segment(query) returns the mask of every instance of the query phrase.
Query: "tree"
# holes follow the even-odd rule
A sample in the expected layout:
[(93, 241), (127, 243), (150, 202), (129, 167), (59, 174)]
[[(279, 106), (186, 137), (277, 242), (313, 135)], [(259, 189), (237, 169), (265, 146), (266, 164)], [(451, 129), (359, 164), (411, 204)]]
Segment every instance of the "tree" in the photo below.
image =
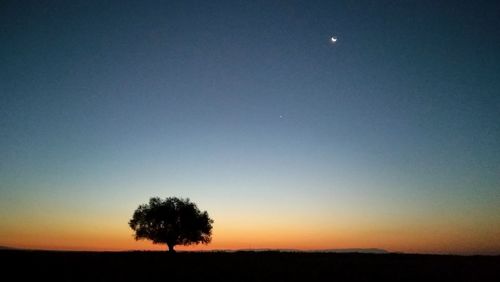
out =
[(129, 222), (129, 226), (135, 231), (135, 240), (145, 239), (149, 239), (155, 244), (167, 244), (169, 252), (175, 252), (174, 247), (176, 245), (208, 244), (211, 240), (213, 219), (211, 219), (206, 211), (201, 212), (196, 205), (189, 200), (175, 197), (170, 197), (163, 200), (157, 197), (149, 199), (149, 204), (140, 205), (135, 211), (132, 218)]

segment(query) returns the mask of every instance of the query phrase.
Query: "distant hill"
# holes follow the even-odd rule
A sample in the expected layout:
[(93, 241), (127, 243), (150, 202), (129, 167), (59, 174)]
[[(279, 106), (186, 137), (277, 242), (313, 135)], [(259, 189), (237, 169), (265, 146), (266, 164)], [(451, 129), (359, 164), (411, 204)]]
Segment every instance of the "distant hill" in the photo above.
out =
[(387, 250), (375, 248), (365, 248), (367, 249), (359, 248), (355, 248), (351, 249), (332, 249), (318, 250), (313, 252), (319, 252), (338, 253), (369, 253), (382, 254), (389, 253)]
[(17, 250), (17, 248), (10, 247), (6, 246), (0, 246), (0, 250)]
[[(218, 249), (213, 250), (201, 251), (202, 252), (226, 252), (230, 253), (235, 252), (286, 252), (309, 253), (349, 253), (372, 254), (387, 254), (391, 252), (383, 249), (373, 248), (362, 248), (340, 249), (325, 249), (311, 250), (289, 249), (282, 249), (262, 248), (252, 249)], [(24, 250), (18, 248), (6, 246), (0, 246), (0, 250)]]
[(231, 252), (288, 252), (317, 253), (353, 253), (376, 254), (385, 254), (389, 253), (387, 250), (375, 248), (362, 248), (340, 249), (325, 249), (311, 250), (289, 249), (279, 249), (263, 248), (258, 249), (249, 249), (227, 250), (214, 250), (212, 251)]

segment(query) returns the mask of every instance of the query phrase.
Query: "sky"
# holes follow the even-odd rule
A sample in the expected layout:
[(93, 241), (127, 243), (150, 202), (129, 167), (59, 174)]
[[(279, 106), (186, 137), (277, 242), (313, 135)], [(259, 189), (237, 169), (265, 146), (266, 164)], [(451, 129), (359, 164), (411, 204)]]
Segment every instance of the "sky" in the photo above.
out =
[[(0, 245), (27, 248), (73, 250), (155, 250), (167, 247), (134, 240), (128, 221), (137, 207), (153, 197), (188, 197), (215, 220), (212, 244), (185, 248), (191, 250), (266, 248), (308, 249), (377, 248), (400, 252), (474, 254), (500, 254), (500, 5), (494, 1), (0, 1)], [(331, 36), (339, 38), (333, 45)]]

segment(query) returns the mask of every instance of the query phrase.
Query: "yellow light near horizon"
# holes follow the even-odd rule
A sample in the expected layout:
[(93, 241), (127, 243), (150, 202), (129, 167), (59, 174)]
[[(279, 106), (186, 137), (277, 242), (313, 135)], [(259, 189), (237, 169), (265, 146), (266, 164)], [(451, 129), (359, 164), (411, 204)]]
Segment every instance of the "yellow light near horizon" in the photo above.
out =
[[(464, 222), (458, 221), (448, 225), (437, 222), (398, 221), (388, 218), (378, 224), (373, 221), (354, 216), (343, 218), (338, 216), (336, 221), (319, 218), (312, 218), (308, 221), (307, 216), (296, 214), (288, 217), (278, 213), (276, 217), (265, 218), (263, 213), (252, 216), (248, 214), (228, 215), (219, 214), (214, 225), (212, 244), (206, 245), (176, 246), (178, 250), (246, 249), (251, 248), (296, 249), (376, 248), (392, 251), (424, 253), (472, 253), (482, 250), (486, 252), (500, 251), (500, 234), (498, 227), (490, 225), (479, 225), (469, 226)], [(0, 229), (0, 245), (26, 248), (68, 250), (165, 250), (166, 246), (153, 244), (148, 240), (134, 241), (132, 230), (127, 226), (128, 216), (112, 216), (104, 217), (95, 215), (78, 218), (62, 216), (57, 217), (19, 218), (6, 221)]]
[[(257, 231), (253, 233), (232, 231), (218, 232), (210, 245), (176, 246), (178, 250), (242, 249), (255, 248), (290, 249), (311, 249), (358, 248), (380, 248), (394, 251), (423, 253), (473, 253), (478, 250), (500, 250), (500, 245), (494, 236), (486, 237), (482, 234), (477, 235), (472, 238), (468, 235), (462, 235), (458, 232), (444, 232), (440, 234), (433, 232), (416, 232), (411, 234), (406, 232), (391, 233), (387, 232), (360, 232), (356, 231), (337, 233), (304, 233), (290, 234), (288, 230), (261, 232)], [(56, 233), (35, 234), (28, 231), (23, 233), (19, 232), (2, 233), (2, 245), (27, 248), (66, 250), (166, 250), (164, 245), (155, 245), (148, 241), (135, 241), (130, 232), (101, 234), (75, 233), (68, 233), (64, 234)]]

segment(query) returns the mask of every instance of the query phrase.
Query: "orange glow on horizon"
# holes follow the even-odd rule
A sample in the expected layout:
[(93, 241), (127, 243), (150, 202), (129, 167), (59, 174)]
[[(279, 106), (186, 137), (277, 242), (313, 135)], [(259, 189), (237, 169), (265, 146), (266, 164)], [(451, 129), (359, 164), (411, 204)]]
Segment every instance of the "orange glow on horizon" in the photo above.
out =
[[(500, 254), (500, 226), (483, 222), (434, 217), (432, 221), (420, 221), (410, 218), (388, 217), (372, 217), (362, 214), (350, 214), (349, 216), (312, 214), (275, 213), (272, 217), (263, 211), (254, 213), (211, 213), (215, 221), (212, 242), (208, 245), (176, 246), (176, 250), (221, 250), (252, 249), (287, 249), (310, 250), (356, 248), (376, 248), (394, 252), (421, 253)], [(103, 216), (99, 213), (63, 214), (20, 214), (15, 217), (5, 217), (0, 230), (0, 245), (4, 246), (35, 249), (110, 251), (133, 250), (166, 250), (166, 246), (153, 244), (147, 240), (134, 241), (132, 230), (128, 226), (128, 212), (118, 212), (112, 215)], [(333, 217), (337, 220), (326, 220)]]
[[(312, 229), (305, 230), (288, 226), (278, 226), (273, 229), (247, 229), (224, 227), (214, 229), (213, 240), (209, 245), (175, 246), (177, 250), (226, 250), (249, 249), (286, 249), (309, 250), (361, 248), (373, 248), (384, 249), (391, 252), (424, 253), (452, 253), (463, 254), (486, 253), (500, 253), (499, 233), (487, 237), (488, 232), (481, 234), (467, 234), (453, 230), (435, 231), (403, 230), (350, 228), (334, 228), (322, 230)], [(13, 229), (0, 232), (1, 238), (0, 245), (22, 248), (37, 249), (67, 250), (111, 251), (134, 250), (166, 250), (166, 246), (153, 244), (147, 240), (134, 241), (131, 231), (126, 226), (114, 229), (101, 227), (95, 230), (82, 228), (69, 231), (57, 228), (42, 230), (27, 230)]]

